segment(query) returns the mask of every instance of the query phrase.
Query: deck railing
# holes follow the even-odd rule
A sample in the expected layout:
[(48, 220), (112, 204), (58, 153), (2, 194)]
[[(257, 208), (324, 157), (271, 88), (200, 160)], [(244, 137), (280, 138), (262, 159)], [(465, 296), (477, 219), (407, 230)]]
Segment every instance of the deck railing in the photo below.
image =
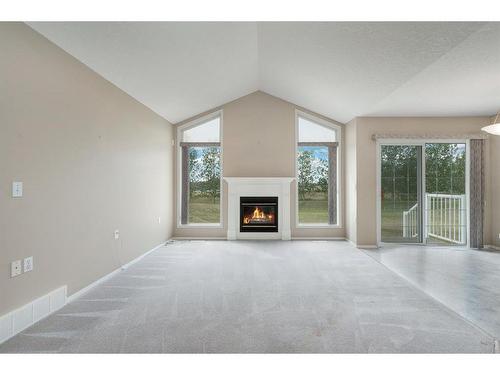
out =
[[(465, 195), (437, 194), (425, 194), (425, 209), (427, 228), (426, 235), (442, 241), (457, 244), (465, 244), (466, 240), (466, 230), (467, 226), (466, 221), (466, 200)], [(416, 204), (408, 210), (403, 212), (403, 238), (414, 238), (418, 236), (419, 225), (418, 210), (418, 204)]]
[(408, 210), (403, 212), (403, 238), (414, 238), (418, 236), (419, 219), (418, 218), (418, 203), (412, 207)]
[(466, 221), (466, 195), (437, 194), (426, 194), (425, 201), (425, 210), (427, 214), (427, 236), (457, 244), (464, 244), (466, 240), (466, 230), (467, 226)]

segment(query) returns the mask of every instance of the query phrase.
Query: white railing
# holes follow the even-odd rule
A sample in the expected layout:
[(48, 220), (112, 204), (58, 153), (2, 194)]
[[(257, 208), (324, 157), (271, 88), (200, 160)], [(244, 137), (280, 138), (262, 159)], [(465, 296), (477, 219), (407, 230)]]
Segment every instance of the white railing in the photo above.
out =
[(466, 230), (467, 226), (466, 217), (466, 199), (465, 195), (435, 194), (426, 194), (425, 199), (425, 211), (427, 214), (427, 236), (457, 244), (464, 244), (466, 241)]
[(418, 236), (418, 229), (419, 225), (418, 214), (418, 203), (417, 203), (407, 211), (403, 211), (403, 238), (414, 238)]
[[(466, 200), (465, 195), (437, 194), (425, 194), (425, 212), (427, 216), (427, 228), (426, 235), (443, 241), (458, 244), (465, 244), (466, 240)], [(418, 203), (408, 210), (403, 212), (403, 238), (414, 238), (418, 236), (419, 232)]]

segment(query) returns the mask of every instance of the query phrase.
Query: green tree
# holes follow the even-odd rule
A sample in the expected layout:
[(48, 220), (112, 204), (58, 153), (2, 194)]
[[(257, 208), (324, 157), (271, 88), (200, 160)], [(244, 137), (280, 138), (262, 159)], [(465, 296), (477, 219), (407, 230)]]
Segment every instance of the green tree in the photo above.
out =
[(312, 163), (313, 159), (313, 155), (312, 151), (307, 150), (303, 150), (298, 152), (298, 191), (300, 200), (306, 200), (306, 194), (311, 192), (313, 188), (313, 168)]
[(190, 197), (193, 197), (193, 194), (196, 189), (198, 184), (196, 183), (199, 181), (200, 167), (200, 163), (198, 159), (198, 152), (196, 148), (190, 148), (189, 151), (189, 174), (190, 186), (189, 193)]
[(465, 194), (465, 148), (463, 144), (432, 143), (426, 145), (426, 191), (430, 193), (459, 194)]
[(316, 172), (317, 187), (318, 191), (324, 193), (328, 192), (328, 185), (329, 175), (328, 171), (329, 165), (329, 161), (324, 159), (319, 159), (319, 163)]
[(220, 196), (220, 151), (218, 147), (208, 147), (203, 149), (202, 154), (202, 159), (200, 171), (200, 177), (203, 182), (204, 189), (207, 193), (213, 200), (215, 203), (216, 198)]

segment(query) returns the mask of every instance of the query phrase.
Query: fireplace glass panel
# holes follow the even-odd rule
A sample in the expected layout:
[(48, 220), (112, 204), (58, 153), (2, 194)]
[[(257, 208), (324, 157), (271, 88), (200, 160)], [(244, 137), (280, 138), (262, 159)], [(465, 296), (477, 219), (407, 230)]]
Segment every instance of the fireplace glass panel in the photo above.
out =
[(240, 197), (240, 232), (278, 232), (278, 197)]

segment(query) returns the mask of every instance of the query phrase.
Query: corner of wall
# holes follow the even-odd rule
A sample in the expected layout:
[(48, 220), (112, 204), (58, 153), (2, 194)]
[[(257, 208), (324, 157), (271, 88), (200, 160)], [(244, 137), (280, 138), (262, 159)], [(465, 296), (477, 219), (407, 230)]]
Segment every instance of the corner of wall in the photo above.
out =
[(357, 118), (355, 118), (345, 125), (345, 196), (345, 216), (346, 238), (353, 243), (356, 244), (357, 240), (357, 158), (356, 154), (357, 140)]

